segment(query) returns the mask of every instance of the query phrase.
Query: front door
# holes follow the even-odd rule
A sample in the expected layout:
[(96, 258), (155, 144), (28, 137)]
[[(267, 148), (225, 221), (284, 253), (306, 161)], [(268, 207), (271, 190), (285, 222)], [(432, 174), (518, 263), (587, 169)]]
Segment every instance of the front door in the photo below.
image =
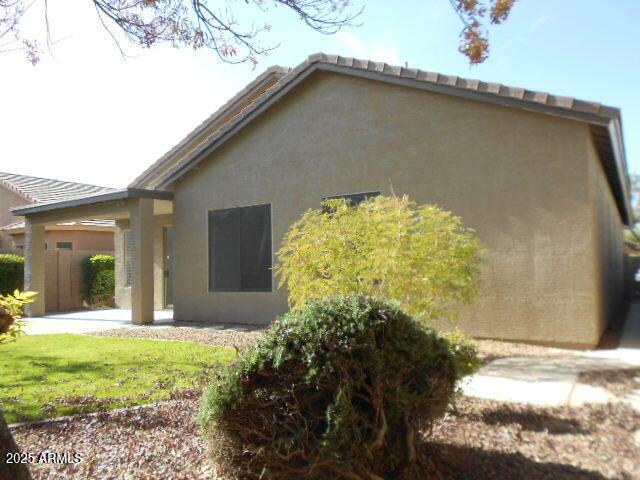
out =
[(166, 308), (171, 308), (173, 305), (172, 295), (173, 297), (173, 227), (165, 227), (164, 230), (164, 302)]

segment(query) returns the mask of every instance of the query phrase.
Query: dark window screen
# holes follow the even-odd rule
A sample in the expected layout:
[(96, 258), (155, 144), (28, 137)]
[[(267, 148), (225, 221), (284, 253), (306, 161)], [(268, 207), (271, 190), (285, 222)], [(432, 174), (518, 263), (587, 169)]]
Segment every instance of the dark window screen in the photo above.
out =
[[(340, 195), (325, 197), (322, 198), (322, 201), (338, 199), (345, 199), (349, 205), (355, 206), (370, 198), (372, 198), (380, 195), (380, 191), (373, 191), (371, 192), (365, 192), (361, 193)], [(330, 210), (327, 206), (323, 206), (323, 212), (327, 214)]]
[(71, 250), (73, 249), (73, 245), (72, 242), (68, 241), (60, 241), (56, 242), (56, 249)]
[(214, 291), (272, 291), (272, 279), (271, 210), (270, 205), (259, 205), (257, 206), (243, 207), (219, 210), (209, 212), (209, 290)]

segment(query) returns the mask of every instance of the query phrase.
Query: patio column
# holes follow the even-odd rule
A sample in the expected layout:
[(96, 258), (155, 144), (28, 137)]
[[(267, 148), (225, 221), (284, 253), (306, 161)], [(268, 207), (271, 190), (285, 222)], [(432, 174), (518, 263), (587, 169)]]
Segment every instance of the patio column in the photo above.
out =
[(130, 231), (132, 243), (131, 266), (132, 266), (131, 293), (132, 322), (138, 325), (154, 323), (154, 303), (153, 226), (153, 199), (141, 199), (130, 200)]
[(24, 273), (24, 290), (38, 292), (35, 301), (27, 306), (25, 314), (31, 317), (43, 316), (45, 313), (45, 226), (33, 224), (28, 218), (25, 221), (25, 235), (24, 254), (25, 258)]

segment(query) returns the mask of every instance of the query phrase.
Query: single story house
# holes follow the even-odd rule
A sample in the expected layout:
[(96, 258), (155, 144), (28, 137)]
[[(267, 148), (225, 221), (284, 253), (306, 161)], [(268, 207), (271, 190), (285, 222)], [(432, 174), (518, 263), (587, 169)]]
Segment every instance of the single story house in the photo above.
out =
[[(175, 319), (216, 322), (267, 323), (287, 309), (287, 292), (278, 287), (272, 268), (284, 234), (306, 209), (317, 208), (324, 197), (372, 192), (406, 194), (418, 203), (434, 203), (462, 217), (488, 247), (482, 278), (482, 294), (474, 305), (464, 308), (457, 324), (472, 336), (592, 348), (622, 304), (624, 280), (623, 227), (633, 222), (620, 113), (616, 108), (535, 91), (333, 55), (315, 54), (293, 69), (273, 66), (265, 71), (143, 173), (126, 189), (52, 204), (19, 208), (14, 213), (26, 216), (26, 263), (29, 288), (43, 289), (42, 258), (45, 226), (55, 222), (109, 217), (116, 220), (117, 304), (131, 307), (133, 323), (152, 323), (154, 310), (172, 304)], [(42, 306), (36, 301), (31, 314), (42, 313)]]
[[(72, 310), (82, 308), (86, 293), (86, 288), (82, 263), (85, 258), (97, 253), (114, 254), (114, 242), (115, 224), (113, 220), (98, 220), (68, 221), (48, 224), (45, 229), (44, 243), (46, 271), (45, 280), (45, 311), (55, 311)], [(12, 208), (40, 205), (83, 197), (87, 195), (104, 193), (114, 190), (109, 188), (67, 181), (0, 172), (0, 253), (12, 253), (23, 256), (26, 237), (25, 219), (17, 219), (11, 212)]]

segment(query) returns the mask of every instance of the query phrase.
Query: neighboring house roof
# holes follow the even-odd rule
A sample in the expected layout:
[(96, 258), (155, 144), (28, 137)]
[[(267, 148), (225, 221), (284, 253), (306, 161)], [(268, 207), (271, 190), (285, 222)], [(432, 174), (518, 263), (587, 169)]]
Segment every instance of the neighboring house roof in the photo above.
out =
[(112, 191), (115, 189), (93, 185), (52, 179), (0, 172), (0, 185), (10, 190), (32, 203), (42, 204), (83, 197)]
[[(567, 118), (589, 123), (594, 142), (622, 217), (626, 224), (630, 224), (633, 220), (629, 199), (629, 185), (619, 109), (592, 102), (493, 83), (485, 82), (371, 61), (318, 53), (311, 56), (295, 68), (273, 67), (256, 79), (133, 182), (131, 188), (166, 189), (240, 130), (290, 91), (312, 73), (319, 70), (340, 73), (404, 86)], [(265, 82), (265, 77), (273, 81), (277, 77), (275, 83)]]
[[(64, 222), (56, 224), (55, 227), (59, 227), (71, 229), (115, 229), (115, 220), (84, 220), (82, 221), (76, 221)], [(0, 231), (3, 231), (8, 234), (16, 234), (23, 233), (25, 226), (25, 221), (19, 221), (0, 227)]]

